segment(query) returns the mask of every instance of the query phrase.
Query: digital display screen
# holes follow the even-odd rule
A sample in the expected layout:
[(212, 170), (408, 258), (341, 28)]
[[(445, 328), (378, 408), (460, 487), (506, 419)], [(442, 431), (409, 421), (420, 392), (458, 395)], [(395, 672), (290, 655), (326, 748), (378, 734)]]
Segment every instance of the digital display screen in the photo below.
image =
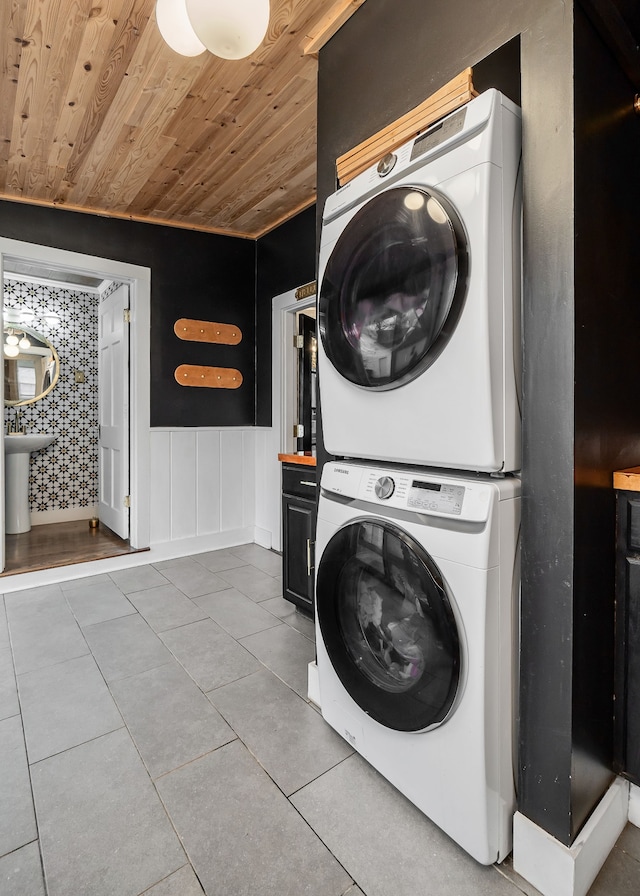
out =
[(442, 129), (442, 122), (433, 127), (428, 130), (425, 134), (416, 139), (414, 146), (419, 149), (420, 149), (426, 140), (438, 131)]
[(423, 489), (433, 491), (441, 491), (442, 487), (441, 484), (439, 484), (421, 481), (412, 481), (412, 487), (414, 488)]

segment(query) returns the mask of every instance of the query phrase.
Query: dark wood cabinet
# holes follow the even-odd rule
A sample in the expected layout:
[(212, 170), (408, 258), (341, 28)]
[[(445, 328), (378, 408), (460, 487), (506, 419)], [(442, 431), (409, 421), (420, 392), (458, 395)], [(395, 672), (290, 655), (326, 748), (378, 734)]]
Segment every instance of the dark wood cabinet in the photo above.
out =
[(640, 548), (640, 491), (617, 490), (616, 572), (616, 664), (615, 668), (614, 759), (615, 771), (640, 786)]
[(315, 544), (316, 512), (316, 469), (310, 465), (285, 464), (282, 467), (282, 512), (283, 534), (283, 597), (313, 614), (314, 604)]

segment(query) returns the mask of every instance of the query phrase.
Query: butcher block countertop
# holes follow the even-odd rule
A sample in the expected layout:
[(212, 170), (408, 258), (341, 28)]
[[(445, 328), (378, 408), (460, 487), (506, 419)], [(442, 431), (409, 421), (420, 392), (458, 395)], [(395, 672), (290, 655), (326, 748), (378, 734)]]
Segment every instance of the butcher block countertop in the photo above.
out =
[(284, 454), (280, 453), (278, 456), (278, 460), (282, 462), (312, 466), (316, 467), (316, 457), (310, 455)]
[(630, 491), (640, 491), (640, 466), (637, 466), (614, 472), (613, 477), (613, 482), (614, 488)]

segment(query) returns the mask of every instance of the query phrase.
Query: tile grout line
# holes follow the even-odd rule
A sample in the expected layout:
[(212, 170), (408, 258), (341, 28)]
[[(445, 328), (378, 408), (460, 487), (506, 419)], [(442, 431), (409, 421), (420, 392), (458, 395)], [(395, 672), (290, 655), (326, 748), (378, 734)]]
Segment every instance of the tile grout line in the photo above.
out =
[[(46, 877), (44, 859), (40, 836), (39, 823), (33, 786), (31, 767), (29, 760), (28, 752), (20, 692), (18, 685), (18, 675), (16, 669), (14, 646), (9, 618), (6, 607), (6, 602), (3, 594), (3, 603), (12, 661), (18, 705), (19, 709), (20, 725), (24, 747), (24, 752), (29, 782), (29, 787), (35, 827), (37, 838), (39, 862), (45, 896), (49, 893), (49, 889)], [(20, 849), (27, 845), (23, 844)]]

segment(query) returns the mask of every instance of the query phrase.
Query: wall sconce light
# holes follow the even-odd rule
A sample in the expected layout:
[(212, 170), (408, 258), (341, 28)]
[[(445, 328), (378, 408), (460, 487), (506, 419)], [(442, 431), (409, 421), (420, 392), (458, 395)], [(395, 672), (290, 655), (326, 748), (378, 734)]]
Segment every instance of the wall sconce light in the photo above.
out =
[(269, 0), (157, 0), (156, 17), (160, 33), (169, 46), (181, 55), (190, 56), (200, 55), (205, 49), (222, 58), (233, 60), (245, 58), (255, 51), (264, 38), (268, 27), (270, 10)]

